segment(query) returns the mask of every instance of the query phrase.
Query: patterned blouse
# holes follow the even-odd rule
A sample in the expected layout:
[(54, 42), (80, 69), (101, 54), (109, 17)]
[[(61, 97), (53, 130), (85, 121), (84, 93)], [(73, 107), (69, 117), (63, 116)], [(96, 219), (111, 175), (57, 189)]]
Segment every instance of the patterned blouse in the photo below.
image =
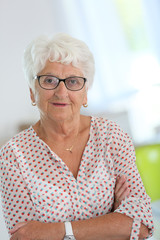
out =
[(121, 130), (114, 122), (102, 118), (92, 117), (91, 119), (90, 136), (84, 150), (77, 177), (75, 178), (61, 158), (54, 153), (45, 142), (40, 139), (34, 130), (32, 126), (13, 137), (0, 151), (0, 162), (1, 190), (2, 206), (6, 225), (9, 230), (19, 222), (31, 220), (38, 220), (44, 222), (59, 222), (79, 220), (92, 218), (106, 214), (111, 212), (113, 207), (115, 182), (118, 175), (125, 174), (131, 191), (129, 197), (122, 201), (120, 206), (115, 211), (126, 215), (134, 219), (132, 227), (131, 239), (138, 239), (139, 229), (141, 222), (147, 226), (150, 230), (150, 236), (152, 235), (153, 229), (152, 213), (151, 209), (150, 200), (145, 191), (135, 163), (135, 154), (133, 145), (128, 135)]

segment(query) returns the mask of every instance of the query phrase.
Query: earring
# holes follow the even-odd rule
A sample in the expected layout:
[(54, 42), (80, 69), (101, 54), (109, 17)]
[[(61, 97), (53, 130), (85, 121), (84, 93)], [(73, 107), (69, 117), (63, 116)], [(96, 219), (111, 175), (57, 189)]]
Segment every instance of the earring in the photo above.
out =
[(83, 104), (84, 109), (85, 108), (89, 107), (88, 106), (87, 102), (86, 104)]
[(33, 105), (31, 106), (36, 106), (36, 103), (34, 102), (30, 103)]

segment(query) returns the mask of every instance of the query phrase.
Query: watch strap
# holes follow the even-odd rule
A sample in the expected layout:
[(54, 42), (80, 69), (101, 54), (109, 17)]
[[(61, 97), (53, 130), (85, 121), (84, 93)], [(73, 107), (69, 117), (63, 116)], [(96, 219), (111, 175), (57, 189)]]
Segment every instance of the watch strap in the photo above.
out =
[(71, 222), (64, 222), (65, 226), (65, 230), (66, 232), (64, 240), (68, 240), (66, 239), (70, 240), (68, 239), (72, 240), (76, 240), (73, 233), (72, 226)]
[(65, 224), (65, 229), (67, 237), (68, 235), (71, 236), (73, 235), (73, 232), (71, 222), (67, 222), (63, 223)]

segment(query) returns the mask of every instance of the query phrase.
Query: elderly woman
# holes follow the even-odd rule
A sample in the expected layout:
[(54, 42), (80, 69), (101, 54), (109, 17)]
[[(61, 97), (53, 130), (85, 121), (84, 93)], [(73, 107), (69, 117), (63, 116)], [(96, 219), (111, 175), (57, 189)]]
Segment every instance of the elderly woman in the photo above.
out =
[[(50, 240), (75, 239), (79, 240), (126, 239), (142, 239), (152, 235), (153, 226), (150, 199), (146, 193), (136, 166), (134, 148), (130, 139), (114, 122), (103, 118), (80, 115), (81, 106), (87, 107), (87, 92), (92, 83), (94, 76), (94, 59), (86, 44), (65, 34), (58, 34), (53, 38), (41, 37), (31, 42), (26, 49), (24, 56), (24, 66), (25, 74), (29, 84), (32, 104), (37, 106), (40, 113), (40, 120), (34, 125), (23, 131), (10, 140), (1, 150), (0, 160), (1, 166), (2, 204), (6, 223), (11, 235), (11, 240)], [(114, 206), (114, 194), (117, 200)], [(123, 200), (117, 206), (118, 199)], [(116, 179), (117, 184), (115, 189)]]

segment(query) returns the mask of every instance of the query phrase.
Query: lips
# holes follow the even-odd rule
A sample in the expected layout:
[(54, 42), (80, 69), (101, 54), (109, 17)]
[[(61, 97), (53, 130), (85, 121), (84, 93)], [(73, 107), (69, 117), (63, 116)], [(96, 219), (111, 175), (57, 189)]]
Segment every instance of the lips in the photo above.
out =
[(51, 104), (57, 107), (64, 107), (68, 105), (67, 103), (53, 103)]

